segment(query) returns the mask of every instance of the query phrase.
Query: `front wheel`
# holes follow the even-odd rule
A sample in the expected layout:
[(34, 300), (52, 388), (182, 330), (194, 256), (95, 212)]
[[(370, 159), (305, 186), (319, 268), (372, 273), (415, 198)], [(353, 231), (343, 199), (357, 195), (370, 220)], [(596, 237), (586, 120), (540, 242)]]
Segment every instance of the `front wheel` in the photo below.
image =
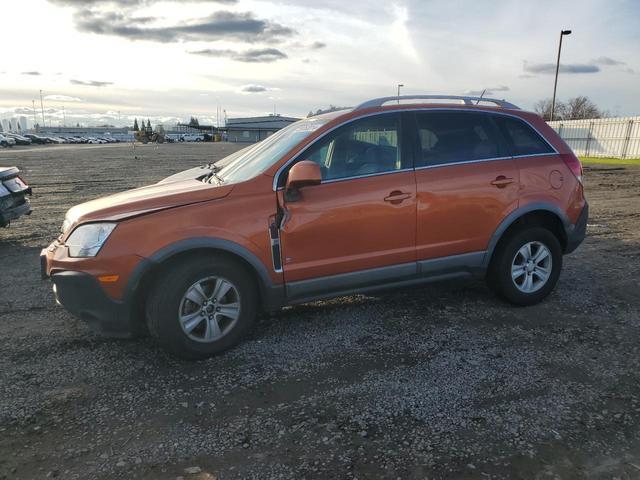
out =
[(533, 227), (519, 231), (504, 241), (497, 249), (492, 260), (488, 274), (488, 282), (490, 287), (495, 290), (497, 294), (513, 304), (523, 306), (532, 305), (541, 301), (549, 295), (556, 285), (562, 266), (562, 252), (560, 244), (555, 235), (545, 228)]
[(222, 352), (236, 345), (252, 327), (257, 311), (258, 295), (254, 279), (242, 266), (231, 260), (212, 256), (200, 258), (194, 257), (166, 271), (166, 276), (158, 281), (147, 302), (147, 322), (151, 335), (157, 339), (162, 347), (175, 355), (187, 359), (203, 359)]

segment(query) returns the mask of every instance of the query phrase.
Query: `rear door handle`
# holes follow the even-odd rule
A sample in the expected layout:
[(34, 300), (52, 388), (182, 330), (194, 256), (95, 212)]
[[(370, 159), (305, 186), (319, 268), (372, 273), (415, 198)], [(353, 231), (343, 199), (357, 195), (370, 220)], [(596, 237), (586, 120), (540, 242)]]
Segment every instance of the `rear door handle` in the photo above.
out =
[(392, 191), (388, 196), (384, 198), (384, 201), (387, 202), (394, 204), (397, 204), (411, 197), (411, 194), (402, 192), (400, 191)]
[(502, 175), (498, 176), (496, 179), (490, 182), (492, 186), (493, 185), (499, 188), (503, 188), (512, 183), (513, 183), (513, 179)]

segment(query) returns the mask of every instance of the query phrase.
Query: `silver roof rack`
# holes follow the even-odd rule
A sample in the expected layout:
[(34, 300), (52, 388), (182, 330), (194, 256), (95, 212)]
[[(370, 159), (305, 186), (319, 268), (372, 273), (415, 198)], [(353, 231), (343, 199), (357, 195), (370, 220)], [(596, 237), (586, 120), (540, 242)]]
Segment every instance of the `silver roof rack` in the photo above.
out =
[(488, 102), (493, 103), (497, 106), (504, 108), (519, 109), (517, 106), (504, 100), (489, 98), (470, 96), (440, 95), (403, 95), (399, 96), (383, 97), (369, 100), (360, 104), (353, 109), (355, 110), (359, 110), (372, 107), (379, 107), (390, 102), (397, 102), (407, 100), (455, 100), (465, 104), (466, 105), (474, 105), (480, 102)]

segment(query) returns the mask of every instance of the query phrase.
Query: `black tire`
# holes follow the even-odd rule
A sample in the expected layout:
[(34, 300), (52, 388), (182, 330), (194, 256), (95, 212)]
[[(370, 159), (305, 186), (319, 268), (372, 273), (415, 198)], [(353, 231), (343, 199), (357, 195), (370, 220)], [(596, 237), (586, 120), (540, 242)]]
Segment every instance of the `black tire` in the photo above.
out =
[[(253, 277), (242, 265), (228, 258), (213, 256), (193, 257), (177, 264), (166, 270), (163, 275), (153, 287), (146, 304), (147, 325), (151, 334), (165, 350), (178, 357), (190, 360), (204, 359), (223, 352), (237, 344), (250, 330), (255, 320), (259, 299), (257, 288)], [(228, 280), (233, 284), (239, 296), (240, 312), (236, 322), (228, 332), (219, 339), (206, 343), (191, 339), (180, 326), (179, 311), (183, 297), (192, 285), (202, 279), (214, 276)]]
[[(548, 296), (554, 288), (558, 280), (562, 266), (562, 253), (561, 246), (556, 236), (547, 229), (540, 227), (526, 227), (515, 232), (500, 242), (492, 259), (487, 277), (488, 284), (498, 295), (514, 305), (527, 306), (538, 303)], [(546, 282), (538, 290), (528, 293), (521, 291), (512, 279), (512, 264), (519, 250), (529, 242), (538, 242), (547, 247), (551, 254), (551, 271)]]

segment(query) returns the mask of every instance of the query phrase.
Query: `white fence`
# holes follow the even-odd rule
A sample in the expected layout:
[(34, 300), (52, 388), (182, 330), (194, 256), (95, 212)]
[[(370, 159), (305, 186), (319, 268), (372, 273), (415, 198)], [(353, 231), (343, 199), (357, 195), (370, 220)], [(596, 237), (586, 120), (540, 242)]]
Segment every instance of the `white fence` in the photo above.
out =
[(577, 155), (589, 157), (636, 158), (640, 158), (640, 116), (626, 117), (559, 121), (547, 122), (562, 137)]

